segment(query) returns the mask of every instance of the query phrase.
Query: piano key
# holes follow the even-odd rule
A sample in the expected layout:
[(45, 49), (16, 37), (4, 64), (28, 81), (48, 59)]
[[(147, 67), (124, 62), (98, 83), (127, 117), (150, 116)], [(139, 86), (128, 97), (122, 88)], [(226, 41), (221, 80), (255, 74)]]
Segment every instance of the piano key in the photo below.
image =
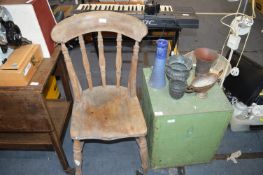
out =
[[(85, 10), (85, 6), (82, 6), (80, 10), (80, 11), (84, 11)], [(77, 9), (78, 11), (78, 8)]]
[(160, 7), (160, 11), (163, 12), (164, 12), (164, 6), (162, 4)]
[(82, 4), (80, 4), (77, 8), (76, 10), (81, 11), (82, 11), (83, 6), (84, 8), (86, 7)]
[(100, 4), (97, 10), (103, 11), (101, 10), (103, 10), (103, 6), (101, 5)]
[(173, 9), (171, 5), (170, 7), (170, 11), (173, 12)]
[(90, 7), (90, 5), (86, 5), (85, 10), (86, 11), (88, 11)]
[(98, 7), (100, 6), (96, 5), (95, 8), (95, 10), (98, 10)]
[(144, 7), (140, 5), (138, 9), (138, 11), (142, 12), (143, 11), (142, 7)]
[(119, 5), (114, 5), (114, 11), (118, 11)]
[(121, 7), (122, 9), (121, 5), (118, 5), (118, 11), (121, 11)]
[(128, 11), (128, 5), (124, 5), (124, 11)]
[(114, 5), (111, 6), (111, 11), (114, 11)]
[(90, 11), (92, 9), (92, 5), (90, 3), (89, 8)]
[(89, 5), (89, 6), (88, 10), (91, 11), (92, 7), (92, 5)]
[(165, 10), (167, 12), (169, 12), (169, 6), (164, 6), (166, 7)]
[(172, 6), (167, 6), (167, 11), (170, 12), (171, 12), (170, 7)]
[(169, 12), (171, 12), (171, 6), (169, 6), (167, 7)]
[(166, 11), (169, 12), (170, 12), (170, 6), (166, 6)]
[(95, 10), (96, 5), (94, 4), (92, 5), (91, 6), (90, 10)]
[(108, 11), (110, 6), (108, 5), (106, 5), (105, 10)]
[(107, 5), (101, 4), (101, 10), (105, 11), (103, 10), (105, 10), (105, 6)]

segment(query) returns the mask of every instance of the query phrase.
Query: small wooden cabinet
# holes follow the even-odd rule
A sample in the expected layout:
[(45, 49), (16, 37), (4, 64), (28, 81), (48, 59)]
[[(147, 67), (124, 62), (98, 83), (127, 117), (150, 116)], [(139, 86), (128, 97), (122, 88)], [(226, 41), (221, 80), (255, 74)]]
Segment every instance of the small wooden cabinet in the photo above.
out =
[(148, 129), (148, 133), (147, 137), (151, 168), (179, 167), (187, 165), (208, 162), (213, 159), (232, 115), (232, 107), (222, 90), (217, 83), (208, 93), (208, 98), (204, 99), (198, 98), (194, 93), (190, 94), (186, 94), (179, 100), (172, 99), (169, 95), (168, 87), (168, 81), (166, 87), (159, 90), (153, 89), (147, 85), (152, 71), (148, 68), (144, 70), (144, 75), (142, 95), (142, 106)]
[[(54, 148), (65, 171), (69, 173), (73, 171), (69, 166), (63, 149), (61, 139), (62, 141), (63, 134), (66, 128), (71, 114), (72, 104), (72, 96), (70, 90), (68, 75), (60, 48), (58, 46), (53, 53), (52, 57), (49, 59), (44, 59), (33, 77), (31, 81), (31, 85), (16, 87), (0, 87), (0, 149), (43, 149)], [(60, 78), (62, 82), (66, 98), (65, 99), (51, 100), (46, 100), (43, 94), (47, 81), (51, 74), (54, 74)]]

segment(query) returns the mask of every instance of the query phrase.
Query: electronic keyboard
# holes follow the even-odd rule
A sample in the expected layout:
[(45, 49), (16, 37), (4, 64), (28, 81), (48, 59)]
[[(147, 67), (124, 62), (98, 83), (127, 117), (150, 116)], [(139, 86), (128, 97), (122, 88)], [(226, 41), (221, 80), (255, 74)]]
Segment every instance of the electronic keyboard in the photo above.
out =
[(75, 14), (80, 13), (92, 11), (112, 11), (124, 13), (134, 16), (141, 20), (147, 25), (149, 29), (167, 29), (172, 30), (170, 29), (187, 28), (198, 28), (199, 26), (199, 21), (194, 11), (191, 7), (174, 7), (170, 5), (159, 5), (159, 7), (158, 12), (154, 14), (150, 14), (150, 15), (146, 13), (146, 9), (147, 9), (146, 5), (138, 4), (118, 4), (92, 3), (88, 3), (86, 4), (79, 4), (76, 8), (73, 13)]

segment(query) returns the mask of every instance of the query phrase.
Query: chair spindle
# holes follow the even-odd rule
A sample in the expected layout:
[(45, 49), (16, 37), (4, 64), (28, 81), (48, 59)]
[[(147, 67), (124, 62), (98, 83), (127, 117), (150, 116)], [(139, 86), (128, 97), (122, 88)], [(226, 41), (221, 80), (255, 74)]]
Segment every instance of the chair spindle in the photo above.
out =
[(105, 62), (104, 47), (103, 42), (102, 33), (100, 32), (98, 32), (98, 41), (99, 57), (99, 63), (101, 75), (102, 82), (102, 86), (105, 87), (106, 85), (106, 76), (105, 71), (106, 67)]
[(87, 53), (86, 50), (85, 43), (82, 35), (80, 35), (79, 38), (80, 49), (81, 51), (83, 64), (85, 71), (88, 84), (89, 89), (92, 89), (93, 88), (93, 84), (91, 76), (90, 66)]
[(117, 47), (116, 60), (116, 86), (119, 87), (120, 87), (121, 70), (122, 66), (122, 36), (119, 32), (117, 35), (117, 40), (116, 38), (117, 43)]
[(64, 56), (65, 64), (66, 62), (66, 67), (67, 67), (70, 79), (73, 90), (74, 98), (75, 101), (80, 101), (82, 90), (81, 86), (75, 71), (70, 57), (69, 54), (67, 47), (66, 47), (65, 43), (60, 44), (62, 45), (62, 52)]
[(131, 66), (129, 76), (128, 87), (130, 94), (128, 94), (132, 97), (136, 96), (136, 81), (137, 67), (138, 57), (139, 49), (139, 45), (138, 41), (136, 41), (134, 47), (133, 46), (133, 51)]

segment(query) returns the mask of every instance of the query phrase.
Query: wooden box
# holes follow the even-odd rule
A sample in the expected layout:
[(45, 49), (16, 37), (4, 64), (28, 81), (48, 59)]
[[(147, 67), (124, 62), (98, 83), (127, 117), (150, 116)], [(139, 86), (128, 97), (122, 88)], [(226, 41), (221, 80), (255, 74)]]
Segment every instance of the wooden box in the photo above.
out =
[(151, 167), (154, 168), (179, 167), (187, 165), (202, 163), (206, 163), (212, 160), (219, 146), (225, 131), (231, 118), (233, 109), (231, 105), (220, 87), (217, 83), (213, 88), (209, 90), (207, 99), (200, 99), (194, 93), (190, 94), (185, 94), (182, 99), (176, 100), (171, 98), (168, 91), (168, 80), (166, 87), (160, 90), (152, 89), (148, 84), (151, 72), (151, 69), (144, 69), (144, 73), (142, 102), (142, 106), (148, 129), (147, 140)]
[(41, 45), (32, 44), (28, 45), (22, 46), (17, 49), (15, 49), (11, 55), (9, 57), (5, 64), (3, 64), (0, 68), (0, 86), (27, 86), (30, 81), (41, 61), (43, 57), (40, 46)]

